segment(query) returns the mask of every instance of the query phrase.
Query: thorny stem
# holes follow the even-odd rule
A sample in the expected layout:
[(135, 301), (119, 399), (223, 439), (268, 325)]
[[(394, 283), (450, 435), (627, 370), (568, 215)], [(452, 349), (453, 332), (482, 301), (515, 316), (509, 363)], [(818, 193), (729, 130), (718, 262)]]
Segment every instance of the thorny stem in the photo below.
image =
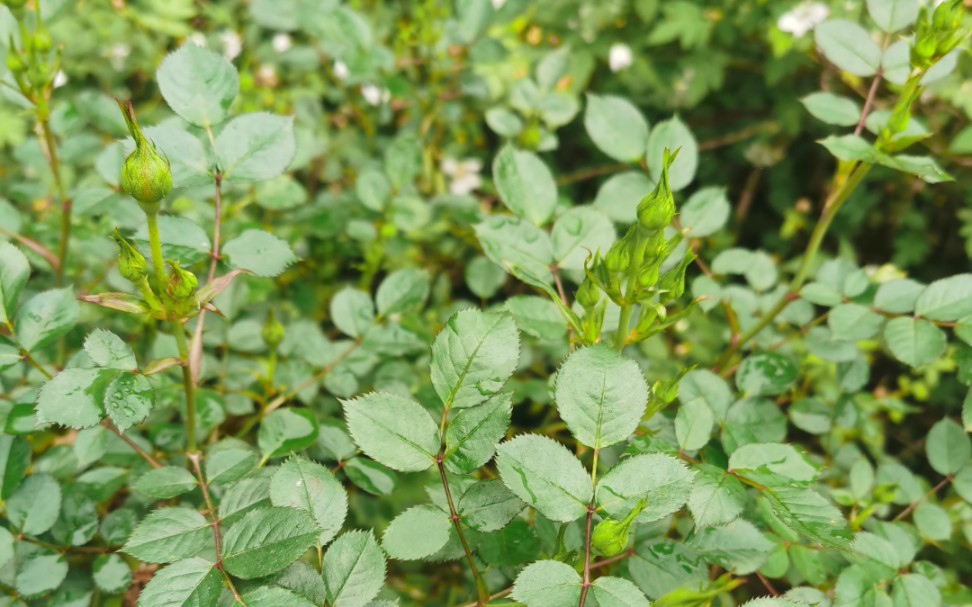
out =
[(61, 220), (60, 239), (57, 259), (58, 263), (56, 267), (56, 282), (58, 286), (62, 285), (71, 230), (72, 201), (67, 197), (62, 178), (56, 140), (50, 127), (49, 119), (39, 119), (38, 125), (44, 139), (47, 159), (51, 169), (61, 206)]
[(892, 519), (896, 522), (905, 518), (913, 511), (924, 501), (928, 498), (937, 493), (951, 483), (953, 480), (953, 476), (948, 476), (925, 494), (910, 504)]
[(451, 520), (462, 545), (469, 565), (474, 578), (477, 591), (477, 606), (484, 607), (490, 600), (489, 591), (480, 573), (471, 549), (465, 536), (461, 523), (461, 518), (456, 509), (449, 485), (444, 462), (446, 455), (446, 429), (450, 410), (453, 402), (452, 397), (445, 404), (440, 424), (440, 449), (435, 460), (439, 471), (442, 484), (449, 508)]
[(164, 466), (160, 461), (140, 447), (139, 445), (121, 431), (106, 417), (102, 422), (103, 426), (112, 432), (130, 447), (153, 468), (157, 469)]
[(214, 538), (216, 555), (216, 568), (220, 570), (225, 580), (227, 585), (237, 602), (245, 606), (245, 603), (235, 587), (230, 576), (225, 570), (222, 561), (222, 551), (220, 527), (220, 520), (211, 498), (207, 481), (205, 479), (200, 463), (200, 453), (190, 452), (187, 457), (191, 462), (210, 517), (212, 521), (212, 526)]
[[(587, 509), (585, 531), (584, 564), (583, 582), (579, 600), (578, 607), (584, 607), (591, 584), (590, 576), (591, 572), (591, 547), (593, 524), (593, 517), (596, 511), (595, 497), (592, 497)], [(591, 477), (592, 486), (596, 487), (597, 471), (599, 455), (599, 449), (595, 448), (593, 454)]]

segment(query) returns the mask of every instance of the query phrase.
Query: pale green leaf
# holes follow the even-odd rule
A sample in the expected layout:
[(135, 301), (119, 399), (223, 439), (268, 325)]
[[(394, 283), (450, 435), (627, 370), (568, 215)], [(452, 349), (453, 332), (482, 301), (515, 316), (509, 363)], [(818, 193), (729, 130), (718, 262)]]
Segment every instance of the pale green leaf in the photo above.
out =
[(649, 126), (642, 114), (631, 102), (624, 98), (611, 95), (598, 95), (588, 92), (583, 124), (588, 134), (600, 150), (612, 158), (621, 162), (635, 162), (644, 157), (648, 144)]
[(41, 292), (28, 300), (19, 308), (14, 324), (16, 338), (21, 347), (28, 351), (32, 351), (52, 342), (72, 329), (79, 319), (79, 306), (71, 288), (65, 288)]
[(276, 573), (292, 563), (317, 542), (321, 534), (321, 530), (310, 513), (293, 508), (272, 507), (254, 510), (248, 513), (230, 527), (223, 537), (222, 562), (229, 573), (243, 579), (252, 579)]
[(108, 594), (117, 594), (122, 592), (130, 586), (132, 581), (132, 571), (128, 564), (117, 554), (99, 555), (93, 563), (92, 572), (92, 578), (99, 589)]
[(699, 161), (699, 154), (697, 141), (686, 125), (677, 116), (657, 124), (652, 128), (647, 145), (647, 162), (651, 172), (652, 179), (657, 182), (661, 177), (661, 173), (664, 162), (664, 153), (666, 148), (673, 152), (677, 149), (679, 154), (669, 169), (669, 183), (672, 191), (680, 191), (689, 185), (694, 179)]
[(884, 31), (890, 33), (903, 29), (916, 21), (919, 13), (919, 0), (867, 0), (867, 6), (868, 12), (876, 24)]
[(689, 509), (698, 527), (722, 526), (729, 523), (739, 517), (743, 510), (746, 502), (746, 489), (739, 480), (722, 469), (709, 465), (698, 466), (688, 504)]
[(927, 320), (908, 317), (900, 317), (890, 320), (885, 326), (883, 335), (887, 348), (896, 359), (912, 367), (920, 367), (933, 362), (940, 358), (945, 352), (947, 344), (947, 337), (942, 330)]
[(575, 207), (562, 214), (555, 223), (551, 235), (555, 258), (558, 267), (566, 270), (583, 271), (587, 259), (598, 253), (606, 254), (617, 237), (613, 223), (608, 217), (599, 211), (590, 207)]
[(311, 513), (321, 530), (318, 540), (319, 544), (324, 545), (333, 539), (339, 532), (347, 514), (347, 495), (343, 487), (331, 471), (317, 463), (301, 458), (293, 458), (280, 466), (271, 478), (270, 489), (270, 499), (275, 506), (296, 508)]
[(559, 413), (577, 439), (584, 444), (597, 449), (612, 445), (625, 439), (637, 428), (647, 404), (648, 386), (637, 364), (606, 345), (597, 345), (573, 351), (559, 371), (556, 384), (555, 396)]
[(502, 480), (513, 493), (551, 520), (562, 522), (570, 522), (585, 514), (593, 491), (590, 478), (580, 461), (562, 445), (552, 439), (538, 435), (522, 435), (499, 445), (496, 463)]
[(240, 115), (230, 121), (220, 132), (216, 138), (214, 147), (220, 170), (227, 181), (239, 182), (266, 181), (277, 177), (283, 173), (295, 156), (296, 146), (292, 118), (262, 112)]
[(62, 496), (61, 487), (52, 476), (45, 474), (31, 474), (9, 498), (6, 502), (6, 516), (12, 526), (23, 533), (33, 536), (38, 536), (47, 531), (57, 522), (62, 502)]
[(383, 464), (400, 471), (418, 471), (425, 470), (432, 466), (439, 450), (440, 442), (439, 430), (425, 409), (413, 400), (393, 394), (376, 392), (364, 395), (343, 403), (350, 434), (361, 449), (368, 455)]
[(213, 563), (199, 558), (189, 558), (172, 564), (156, 572), (141, 592), (138, 599), (137, 607), (199, 607), (216, 605), (223, 587), (223, 577)]
[(845, 97), (828, 92), (814, 92), (800, 100), (813, 116), (826, 123), (845, 127), (856, 125), (860, 119), (861, 110), (857, 103)]
[(532, 563), (522, 570), (516, 578), (511, 596), (528, 607), (573, 607), (577, 605), (580, 598), (582, 578), (573, 568), (563, 562), (550, 560), (545, 560)]
[(428, 272), (424, 270), (408, 269), (396, 271), (388, 275), (379, 286), (375, 297), (378, 313), (384, 317), (391, 315), (415, 311), (421, 308), (429, 294), (430, 286), (430, 280)]
[(385, 531), (382, 541), (383, 548), (390, 557), (400, 560), (417, 560), (433, 555), (441, 549), (449, 539), (452, 524), (447, 513), (434, 506), (423, 505), (413, 507), (398, 515), (391, 523)]
[(0, 323), (5, 323), (10, 319), (14, 318), (20, 295), (30, 275), (30, 266), (26, 257), (19, 249), (9, 242), (0, 242)]
[(597, 502), (613, 519), (622, 520), (643, 500), (647, 499), (646, 505), (635, 520), (646, 523), (656, 521), (677, 511), (687, 502), (691, 493), (694, 474), (684, 463), (668, 455), (654, 453), (634, 456), (624, 459), (598, 480), (597, 489)]
[(325, 555), (323, 563), (323, 577), (326, 589), (327, 604), (337, 607), (365, 607), (378, 594), (384, 583), (385, 578), (386, 562), (381, 550), (370, 532), (352, 531), (341, 535), (330, 547)]
[(675, 432), (680, 448), (690, 451), (700, 449), (706, 445), (709, 441), (715, 420), (712, 410), (703, 401), (696, 399), (683, 404), (677, 411), (675, 421)]
[(87, 336), (84, 345), (84, 349), (95, 364), (99, 366), (131, 371), (137, 369), (137, 364), (134, 353), (129, 345), (112, 332), (102, 329), (96, 329)]
[(554, 254), (549, 234), (531, 223), (512, 216), (493, 216), (475, 226), (475, 232), (487, 257), (524, 282), (542, 288), (550, 288), (553, 280), (550, 268), (554, 261)]
[(517, 215), (537, 225), (543, 225), (550, 219), (557, 204), (557, 187), (549, 168), (538, 156), (530, 152), (516, 149), (508, 144), (495, 157), (492, 170), (498, 193), (504, 204)]
[(132, 488), (142, 494), (158, 499), (168, 499), (187, 492), (195, 488), (197, 484), (196, 478), (185, 468), (173, 466), (165, 466), (148, 471), (132, 484)]
[(680, 209), (680, 221), (683, 227), (691, 237), (698, 238), (710, 236), (716, 233), (724, 227), (730, 216), (731, 206), (726, 194), (725, 188), (717, 187), (707, 187), (696, 191)]
[(222, 254), (228, 257), (230, 265), (235, 268), (245, 270), (257, 276), (268, 277), (278, 276), (288, 267), (298, 260), (287, 242), (263, 230), (251, 229), (245, 231), (225, 244), (222, 249)]
[(103, 416), (103, 400), (106, 387), (117, 372), (92, 369), (71, 368), (63, 371), (45, 384), (39, 392), (37, 398), (37, 415), (39, 420), (56, 423), (73, 428), (85, 428), (98, 424)]
[(186, 121), (201, 127), (214, 126), (224, 121), (230, 106), (239, 92), (239, 78), (236, 70), (231, 63), (219, 54), (192, 43), (188, 43), (166, 57), (157, 71), (156, 76), (161, 93), (171, 108)]
[(344, 333), (352, 337), (361, 337), (368, 328), (375, 322), (375, 310), (371, 298), (367, 293), (350, 287), (346, 287), (333, 296), (330, 305), (330, 313), (332, 322)]
[(814, 32), (816, 44), (820, 47), (827, 59), (841, 69), (855, 76), (865, 77), (874, 75), (880, 66), (881, 58), (881, 49), (866, 30), (858, 24), (843, 19), (832, 19), (818, 25)]
[(446, 325), (436, 338), (432, 348), (431, 379), (437, 393), (447, 408), (466, 408), (482, 403), (500, 391), (517, 366), (519, 359), (519, 338), (515, 323), (509, 315), (482, 312), (470, 309), (459, 312), (450, 318)]
[(972, 274), (960, 274), (932, 282), (919, 295), (915, 303), (915, 314), (932, 321), (954, 321), (972, 314)]
[(526, 505), (499, 480), (478, 481), (464, 492), (457, 505), (458, 512), (462, 518), (462, 523), (477, 531), (486, 532), (496, 531), (507, 525)]
[(650, 603), (640, 589), (632, 582), (623, 578), (611, 576), (602, 576), (595, 580), (591, 589), (591, 594), (597, 601), (598, 607), (649, 607)]
[(497, 445), (504, 436), (509, 427), (512, 406), (510, 393), (497, 394), (483, 404), (460, 411), (449, 423), (446, 432), (445, 466), (452, 472), (458, 474), (469, 474), (487, 463), (493, 456)]
[(960, 425), (950, 419), (946, 418), (936, 423), (929, 432), (925, 441), (926, 451), (929, 463), (933, 469), (943, 475), (954, 475), (972, 460), (972, 440)]
[(201, 514), (193, 509), (185, 507), (159, 508), (149, 513), (135, 529), (123, 548), (125, 552), (145, 562), (152, 563), (168, 563), (194, 556), (204, 550), (213, 546), (213, 536), (210, 522)]

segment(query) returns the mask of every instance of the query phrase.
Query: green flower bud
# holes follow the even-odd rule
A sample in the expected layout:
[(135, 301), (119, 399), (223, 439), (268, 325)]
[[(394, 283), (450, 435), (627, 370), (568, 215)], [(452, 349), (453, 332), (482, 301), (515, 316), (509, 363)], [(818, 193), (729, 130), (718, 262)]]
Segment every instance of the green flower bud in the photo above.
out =
[(40, 62), (27, 67), (27, 78), (31, 85), (36, 89), (41, 89), (47, 85), (50, 80), (50, 76), (48, 66), (45, 62)]
[(113, 237), (119, 247), (118, 262), (119, 271), (124, 278), (133, 283), (137, 283), (147, 276), (148, 270), (147, 262), (145, 258), (132, 242), (122, 236), (116, 227)]
[(18, 52), (11, 47), (11, 49), (8, 53), (6, 60), (6, 64), (9, 70), (15, 74), (24, 72), (27, 68), (27, 66), (23, 59)]
[(643, 198), (637, 209), (639, 224), (647, 230), (659, 230), (669, 225), (674, 217), (676, 209), (672, 192), (669, 183), (669, 168), (678, 155), (678, 149), (673, 153), (666, 149), (664, 155), (661, 178), (653, 191)]
[(630, 537), (630, 529), (635, 519), (645, 507), (648, 499), (644, 499), (633, 509), (623, 521), (607, 519), (598, 524), (593, 531), (591, 538), (591, 548), (594, 553), (606, 557), (616, 556), (626, 551)]
[(182, 269), (179, 262), (175, 260), (167, 260), (172, 270), (169, 277), (169, 282), (166, 288), (167, 293), (171, 299), (177, 302), (184, 302), (190, 299), (194, 294), (198, 285), (198, 280), (194, 273)]
[(625, 272), (629, 267), (631, 262), (630, 255), (625, 245), (624, 247), (624, 241), (620, 241), (610, 250), (604, 260), (604, 266), (611, 272)]
[(126, 158), (122, 171), (121, 184), (124, 191), (138, 202), (147, 214), (157, 213), (161, 206), (161, 201), (172, 191), (172, 178), (169, 160), (157, 151), (155, 144), (144, 136), (137, 122), (131, 102), (125, 103), (118, 101), (127, 125), (136, 145), (135, 150)]
[(584, 280), (578, 289), (575, 296), (577, 302), (585, 309), (593, 308), (597, 304), (600, 299), (600, 291), (589, 278)]
[(46, 53), (50, 51), (53, 46), (53, 40), (49, 32), (40, 25), (31, 38), (30, 42), (34, 51), (40, 53)]
[(681, 261), (677, 267), (671, 270), (661, 278), (658, 285), (659, 289), (667, 293), (662, 297), (666, 301), (673, 301), (681, 297), (685, 289), (685, 276), (687, 268), (695, 259), (695, 253), (689, 252)]
[(272, 308), (268, 313), (267, 319), (262, 328), (261, 334), (264, 341), (271, 349), (276, 349), (283, 340), (285, 336), (285, 328), (276, 318)]

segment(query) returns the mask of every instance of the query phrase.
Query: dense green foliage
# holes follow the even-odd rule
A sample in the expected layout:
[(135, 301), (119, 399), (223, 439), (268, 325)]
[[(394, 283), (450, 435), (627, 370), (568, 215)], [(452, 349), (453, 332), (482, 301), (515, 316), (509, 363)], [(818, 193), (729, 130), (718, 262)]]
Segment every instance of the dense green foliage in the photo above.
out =
[(756, 0), (223, 0), (4, 0), (0, 6), (0, 45), (4, 50), (0, 140), (0, 606), (343, 607), (524, 605), (528, 607), (935, 606), (972, 604), (972, 272), (972, 215), (963, 200), (972, 189), (968, 37), (972, 20), (962, 0), (835, 0), (829, 3)]

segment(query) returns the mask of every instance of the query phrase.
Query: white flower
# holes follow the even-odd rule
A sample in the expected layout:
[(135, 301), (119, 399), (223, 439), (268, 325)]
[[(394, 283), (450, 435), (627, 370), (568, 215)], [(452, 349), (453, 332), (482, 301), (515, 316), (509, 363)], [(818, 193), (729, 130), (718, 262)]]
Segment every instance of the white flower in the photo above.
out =
[(121, 43), (116, 43), (108, 50), (108, 58), (113, 68), (117, 71), (123, 70), (126, 60), (130, 53), (131, 49), (127, 44)]
[(624, 70), (632, 65), (633, 61), (633, 53), (631, 49), (628, 45), (621, 43), (616, 43), (611, 46), (609, 53), (609, 66), (612, 72), (618, 72)]
[(442, 172), (450, 177), (449, 191), (453, 194), (458, 195), (467, 195), (478, 189), (482, 184), (480, 173), (482, 169), (482, 162), (477, 159), (468, 159), (460, 161), (450, 158), (446, 158), (442, 161), (441, 168)]
[(386, 89), (382, 89), (375, 85), (371, 84), (368, 84), (361, 87), (361, 94), (370, 105), (377, 106), (389, 100), (390, 98), (390, 92)]
[(207, 47), (207, 42), (206, 38), (204, 34), (200, 32), (195, 32), (188, 37), (188, 41), (200, 47), (205, 48)]
[(66, 74), (60, 69), (56, 74), (54, 78), (53, 83), (54, 88), (58, 88), (64, 85), (68, 82), (68, 78)]
[(492, 0), (492, 3), (494, 10), (498, 10), (503, 7), (507, 0)]
[(291, 37), (285, 33), (279, 33), (272, 38), (272, 45), (275, 51), (282, 53), (290, 49), (292, 45)]
[(786, 13), (781, 16), (777, 22), (777, 26), (781, 31), (793, 34), (797, 38), (802, 37), (823, 21), (829, 16), (829, 8), (824, 4), (817, 2), (805, 2)]
[(232, 60), (238, 56), (242, 49), (242, 41), (240, 36), (237, 32), (228, 30), (223, 32), (220, 37), (224, 47), (224, 55), (227, 59)]
[(276, 71), (272, 64), (262, 64), (256, 72), (256, 80), (260, 85), (275, 88), (279, 83)]
[(333, 72), (336, 78), (343, 80), (347, 78), (351, 74), (346, 64), (340, 61), (336, 60), (333, 66)]

